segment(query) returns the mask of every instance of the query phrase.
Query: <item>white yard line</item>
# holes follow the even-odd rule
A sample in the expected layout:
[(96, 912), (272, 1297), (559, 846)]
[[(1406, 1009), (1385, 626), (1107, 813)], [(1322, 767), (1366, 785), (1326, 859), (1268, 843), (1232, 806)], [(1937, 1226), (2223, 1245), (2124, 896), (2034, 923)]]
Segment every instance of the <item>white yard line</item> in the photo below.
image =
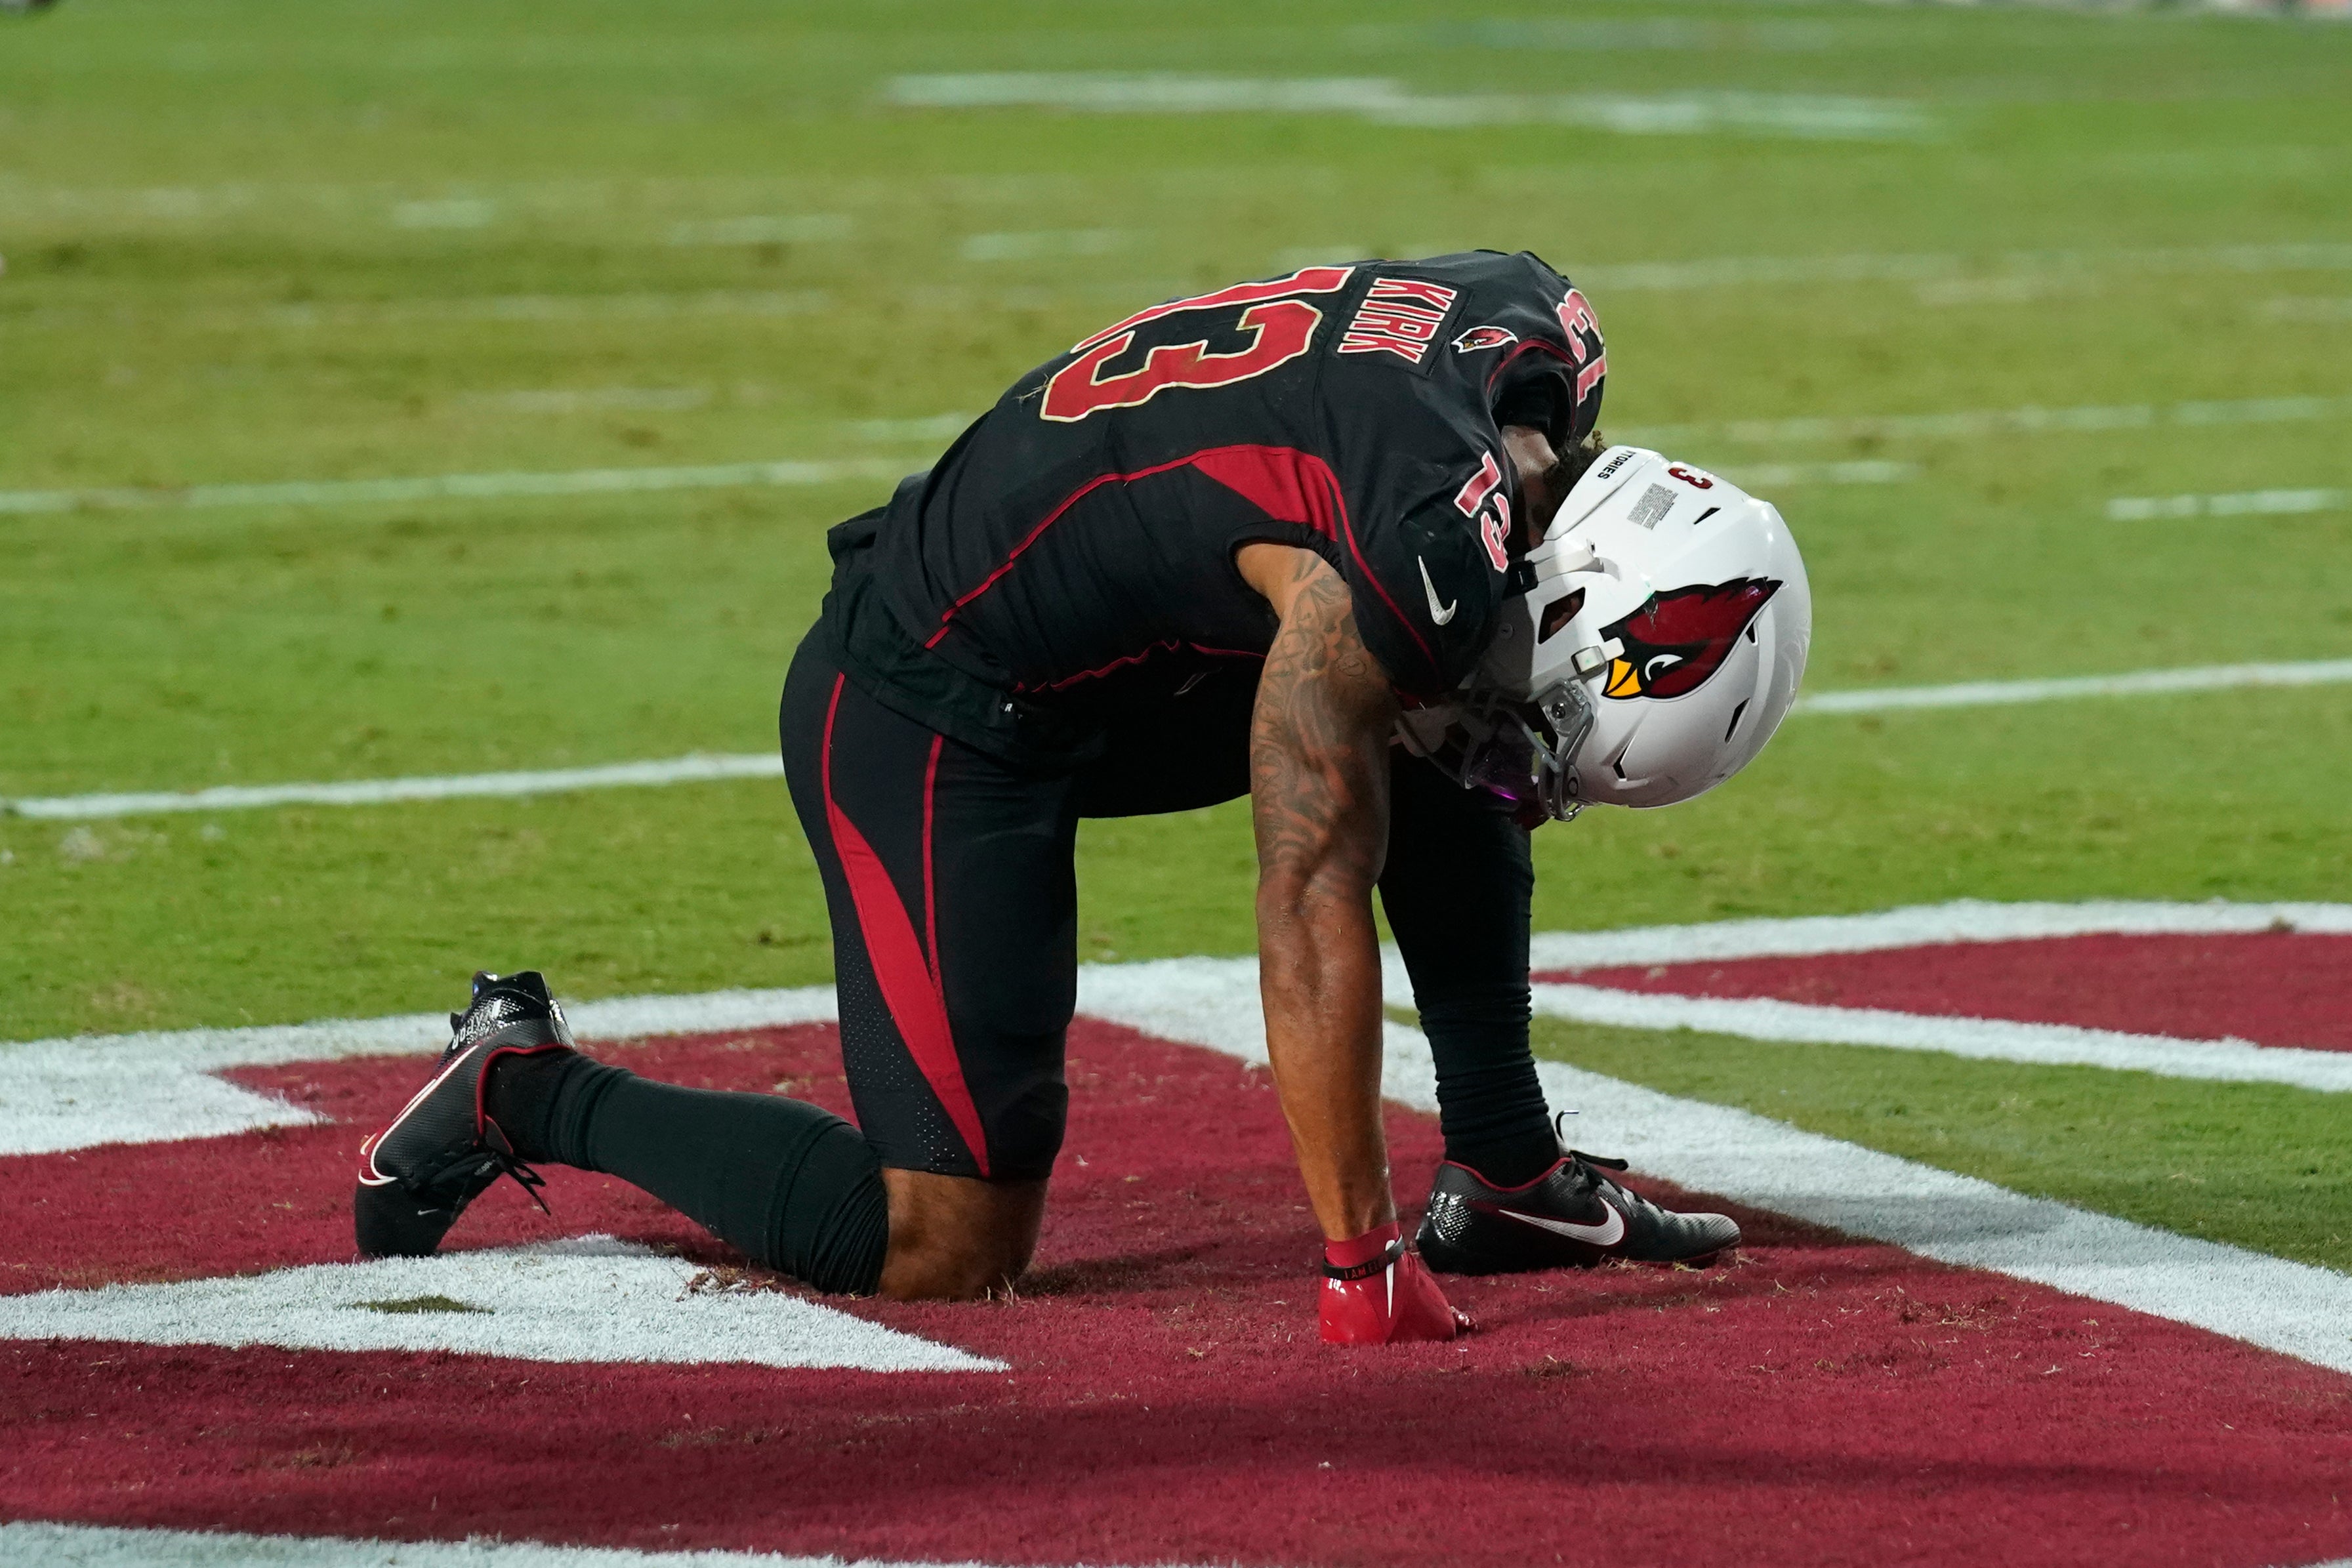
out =
[[(1673, 1096), (1549, 1061), (1538, 1068), (1554, 1108), (1577, 1110), (1579, 1142), (1629, 1158), (1636, 1170), (1688, 1188), (1890, 1244), (1957, 1266), (1986, 1269), (2194, 1326), (2331, 1368), (2352, 1373), (2352, 1277), (2090, 1213), (1730, 1109)], [(1090, 968), (1080, 976), (1080, 1009), (1161, 1037), (1208, 1047), (1255, 1063), (1267, 1059), (1252, 960), (1189, 960)], [(1389, 1025), (1383, 1094), (1419, 1110), (1436, 1110), (1433, 1063), (1419, 1030)]]
[(1578, 282), (1591, 289), (1612, 291), (1677, 291), (1725, 288), (1879, 282), (1916, 284), (1979, 274), (2072, 278), (2116, 273), (2323, 271), (2352, 269), (2352, 241), (2308, 241), (2211, 247), (2099, 250), (2013, 251), (1977, 257), (1957, 253), (1873, 253), (1780, 257), (1727, 257), (1674, 261), (1583, 265), (1575, 271)]
[[(103, 1142), (155, 1142), (313, 1123), (320, 1118), (276, 1095), (248, 1089), (215, 1075), (227, 1068), (383, 1056), (425, 1056), (447, 1042), (447, 1015), (428, 1013), (363, 1020), (335, 1020), (302, 1025), (71, 1037), (0, 1045), (0, 1155), (66, 1152)], [(656, 1034), (707, 1033), (831, 1021), (836, 1016), (832, 986), (784, 990), (718, 992), (687, 996), (624, 997), (578, 1005), (566, 1011), (583, 1038), (619, 1039)]]
[[(259, 785), (227, 785), (186, 792), (112, 792), (65, 796), (0, 798), (0, 815), (46, 820), (85, 820), (155, 814), (226, 811), (290, 805), (362, 805), (467, 797), (527, 795), (614, 787), (638, 787), (778, 775), (782, 765), (773, 753), (698, 753), (677, 758), (570, 769)], [(1851, 714), (1916, 709), (2011, 705), (2082, 698), (2150, 695), (2248, 687), (2352, 683), (2352, 659), (2165, 669), (2081, 678), (1857, 689), (1802, 696), (1792, 710), (1797, 714)]]
[(827, 1305), (784, 1293), (712, 1289), (695, 1264), (635, 1244), (593, 1236), (523, 1247), (449, 1251), (434, 1257), (315, 1264), (221, 1278), (0, 1295), (0, 1339), (107, 1341), (158, 1345), (269, 1346), (344, 1352), (431, 1352), (569, 1363), (741, 1363), (782, 1368), (844, 1368), (887, 1373), (1004, 1371), (1006, 1363), (867, 1321)]
[(975, 1563), (903, 1563), (714, 1550), (672, 1552), (576, 1546), (488, 1539), (417, 1542), (115, 1527), (35, 1521), (0, 1522), (0, 1561), (53, 1568), (984, 1568)]
[(190, 792), (121, 793), (0, 802), (9, 813), (33, 818), (76, 819), (196, 811), (225, 811), (292, 805), (352, 806), (449, 798), (531, 795), (616, 787), (641, 787), (739, 778), (781, 776), (779, 754), (696, 754), (672, 759), (569, 769), (250, 786), (222, 786)]
[(2114, 675), (1853, 690), (1812, 694), (1799, 699), (1792, 711), (1803, 713), (1856, 713), (1913, 709), (2006, 705), (2093, 697), (2150, 695), (2247, 687), (2335, 684), (2352, 681), (2352, 658), (2288, 663), (2263, 663), (2137, 671)]
[[(1693, 997), (1570, 984), (1538, 983), (1532, 995), (1538, 1015), (1601, 1025), (1659, 1030), (1685, 1028), (1769, 1042), (1856, 1045), (2045, 1065), (2079, 1065), (2212, 1081), (2274, 1083), (2325, 1092), (2352, 1092), (2352, 1053), (2253, 1046), (2242, 1040), (2194, 1040), (2060, 1026), (1797, 1004), (1770, 999)], [(2119, 902), (1997, 904), (1969, 900), (1861, 915), (1748, 921), (1592, 932), (1538, 932), (1531, 943), (1531, 965), (1538, 974), (1582, 969), (1865, 952), (1937, 944), (2047, 939), (2092, 934), (2237, 934), (2280, 930), (2322, 934), (2352, 934), (2352, 904)], [(1392, 999), (1410, 1001), (1401, 967), (1389, 978)]]
[(0, 515), (92, 510), (286, 506), (305, 507), (751, 487), (818, 485), (898, 478), (908, 469), (906, 462), (880, 458), (815, 461), (784, 460), (698, 466), (435, 475), (366, 479), (198, 485), (173, 489), (127, 488), (0, 491)]
[(1899, 415), (1819, 416), (1703, 424), (1611, 428), (1612, 434), (1654, 448), (1714, 440), (1777, 447), (1793, 443), (1865, 439), (1969, 438), (1997, 435), (2063, 435), (2129, 430), (2197, 429), (2228, 426), (2328, 421), (2352, 417), (2352, 397), (2308, 395), (2180, 403), (2013, 407)]
[(2128, 521), (2258, 515), (2287, 515), (2341, 510), (2352, 505), (2352, 490), (2332, 489), (2273, 489), (2213, 494), (2187, 494), (2164, 497), (2117, 497), (2106, 501), (2105, 515), (2111, 521)]
[[(712, 489), (791, 487), (895, 479), (929, 464), (931, 453), (905, 458), (763, 461), (714, 465), (411, 476), (365, 479), (208, 484), (173, 489), (123, 487), (0, 491), (0, 514), (268, 507), (331, 507), (446, 500), (656, 492)], [(1916, 472), (1909, 464), (1871, 458), (1859, 461), (1751, 466), (1723, 470), (1752, 488), (1901, 481)], [(507, 411), (580, 411), (593, 394), (542, 394), (534, 406), (510, 403)], [(705, 399), (691, 392), (638, 397), (635, 406), (692, 407)], [(937, 421), (905, 422), (922, 436), (929, 436)], [(900, 422), (866, 422), (868, 428), (886, 429)]]
[[(1580, 1110), (1580, 1138), (1633, 1159), (1638, 1169), (1691, 1188), (1897, 1245), (1954, 1264), (1987, 1268), (2213, 1331), (2338, 1370), (2352, 1371), (2352, 1278), (2077, 1210), (1736, 1110), (1547, 1063), (1540, 1068), (1554, 1105)], [(0, 1150), (78, 1122), (79, 1143), (49, 1138), (49, 1149), (85, 1145), (140, 1122), (158, 1140), (189, 1083), (225, 1066), (413, 1050), (421, 1056), (439, 1041), (424, 1018), (405, 1017), (361, 1023), (46, 1042), (0, 1048)], [(1255, 959), (1198, 959), (1084, 967), (1078, 979), (1081, 1013), (1260, 1063), (1266, 1059)], [(585, 1005), (572, 1014), (583, 1037), (593, 1039), (612, 1029), (678, 1032), (810, 1020), (831, 1014), (830, 993), (814, 989)], [(1417, 1030), (1391, 1025), (1383, 1092), (1404, 1104), (1434, 1110), (1433, 1077), (1426, 1042)], [(1949, 927), (1961, 917), (1949, 905), (1939, 910), (1895, 911), (1888, 929)], [(79, 1060), (79, 1081), (66, 1086), (23, 1069), (69, 1050)], [(255, 1126), (284, 1124), (288, 1107), (254, 1095)]]
[(1866, 952), (1944, 943), (2024, 941), (2093, 934), (2227, 934), (2278, 931), (2352, 935), (2352, 903), (2113, 900), (2004, 902), (1965, 900), (1863, 914), (1747, 920), (1591, 931), (1538, 932), (1531, 942), (1531, 968), (1538, 973), (1571, 969)]
[(1579, 124), (1624, 134), (1747, 133), (1838, 140), (1909, 139), (1931, 133), (1935, 121), (1919, 105), (1896, 100), (1822, 95), (1699, 91), (1658, 95), (1603, 94), (1427, 94), (1390, 78), (1235, 78), (1159, 72), (997, 72), (894, 77), (885, 87), (884, 100), (895, 107), (941, 110), (1039, 108), (1088, 113), (1173, 115), (1203, 113), (1339, 114), (1392, 126), (1457, 128), (1517, 123)]
[(2193, 1040), (2073, 1026), (1790, 1003), (1775, 999), (1699, 997), (1563, 984), (1538, 984), (1533, 988), (1532, 1005), (1539, 1016), (1606, 1026), (1656, 1030), (1685, 1029), (1773, 1043), (1811, 1043), (1871, 1047), (2042, 1065), (2085, 1066), (2213, 1081), (2273, 1083), (2328, 1093), (2352, 1092), (2352, 1052), (2263, 1047), (2242, 1040)]

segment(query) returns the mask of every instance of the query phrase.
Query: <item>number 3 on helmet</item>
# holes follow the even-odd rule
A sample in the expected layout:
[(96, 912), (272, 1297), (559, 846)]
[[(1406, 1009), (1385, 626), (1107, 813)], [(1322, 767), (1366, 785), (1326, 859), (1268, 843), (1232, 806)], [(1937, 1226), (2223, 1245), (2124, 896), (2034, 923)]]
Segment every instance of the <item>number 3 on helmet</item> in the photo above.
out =
[(1730, 777), (1759, 752), (1792, 704), (1806, 660), (1811, 631), (1811, 592), (1799, 552), (1777, 510), (1720, 478), (1639, 447), (1615, 447), (1601, 455), (1566, 498), (1542, 542), (1517, 569), (1488, 652), (1454, 702), (1407, 714), (1404, 739), (1464, 782), (1565, 821), (1589, 803), (1658, 807), (1693, 798)]

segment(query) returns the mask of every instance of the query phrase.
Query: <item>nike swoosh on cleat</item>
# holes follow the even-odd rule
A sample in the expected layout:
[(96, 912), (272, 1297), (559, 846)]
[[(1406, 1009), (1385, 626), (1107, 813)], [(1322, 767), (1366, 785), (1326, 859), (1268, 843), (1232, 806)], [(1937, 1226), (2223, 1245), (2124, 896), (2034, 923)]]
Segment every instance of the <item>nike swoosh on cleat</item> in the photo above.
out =
[(1496, 1206), (1490, 1212), (1574, 1239), (1602, 1247), (1613, 1245), (1624, 1237), (1625, 1225), (1622, 1214), (1612, 1205), (1604, 1201), (1603, 1206), (1608, 1217), (1604, 1224), (1589, 1225), (1526, 1214)]
[(1425, 559), (1416, 556), (1423, 580), (1433, 621), (1440, 627), (1449, 623), (1458, 610), (1458, 599), (1453, 603), (1441, 605), (1438, 595), (1426, 565)]

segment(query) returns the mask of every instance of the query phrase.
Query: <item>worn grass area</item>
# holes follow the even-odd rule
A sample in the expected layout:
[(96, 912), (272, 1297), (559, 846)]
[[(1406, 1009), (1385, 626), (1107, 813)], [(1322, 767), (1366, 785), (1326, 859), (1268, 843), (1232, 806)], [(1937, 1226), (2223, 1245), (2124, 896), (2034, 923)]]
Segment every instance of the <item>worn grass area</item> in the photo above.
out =
[[(1, 26), (0, 491), (841, 458), (918, 466), (1018, 372), (1140, 302), (1317, 258), (1526, 245), (1588, 283), (1611, 335), (1608, 425), (1732, 471), (1863, 458), (1909, 466), (1896, 483), (1767, 485), (1805, 542), (1820, 609), (1815, 688), (2352, 654), (2351, 512), (2116, 524), (2108, 497), (2352, 485), (2347, 413), (2352, 213), (2352, 30), (2215, 19), (1669, 1), (1480, 18), (1433, 5), (874, 6), (853, 15), (735, 0), (478, 6), (75, 1)], [(796, 489), (391, 505), (0, 513), (0, 797), (583, 763), (771, 745), (775, 686), (824, 586), (823, 529), (885, 491), (883, 480)], [(61, 825), (0, 820), (0, 1037), (415, 1009), (452, 996), (472, 966), (542, 963), (572, 994), (812, 981), (827, 968), (815, 884), (780, 788), (733, 784), (539, 800)], [(1694, 807), (1544, 834), (1540, 920), (1552, 927), (1867, 908), (1950, 896), (2344, 897), (2352, 834), (2337, 799), (2352, 701), (2336, 690), (1793, 724), (1752, 775)], [(1089, 827), (1084, 847), (1087, 957), (1240, 950), (1249, 943), (1246, 825), (1234, 810)], [(896, 107), (899, 75), (1021, 70), (1373, 79), (1471, 102), (1483, 125), (1382, 124), (1357, 113), (1110, 114)], [(1927, 434), (1737, 429), (1738, 421), (2015, 408), (2148, 405), (2149, 419)], [(1511, 102), (1566, 91), (1611, 100), (1617, 126), (1509, 122)], [(2258, 418), (2175, 405), (2298, 397)]]
[[(2192, 1236), (2341, 1269), (2352, 1268), (2352, 1156), (2345, 1150), (2343, 1098), (2277, 1086), (2196, 1082), (2100, 1069), (1997, 1063), (1867, 1047), (1765, 1044), (1687, 1031), (1649, 1032), (1537, 1021), (1538, 1054), (1670, 1093), (1742, 1108), (1780, 1121), (2025, 1192)], [(1601, 1125), (1575, 1129), (1580, 1142), (1607, 1152), (1610, 1130)]]

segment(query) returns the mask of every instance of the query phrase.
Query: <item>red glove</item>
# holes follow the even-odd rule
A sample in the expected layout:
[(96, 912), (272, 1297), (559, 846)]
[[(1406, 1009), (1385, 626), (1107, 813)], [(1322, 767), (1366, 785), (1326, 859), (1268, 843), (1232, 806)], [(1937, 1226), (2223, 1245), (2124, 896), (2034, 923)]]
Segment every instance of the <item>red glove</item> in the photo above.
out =
[(1418, 1255), (1405, 1248), (1398, 1222), (1391, 1221), (1355, 1239), (1325, 1243), (1324, 1286), (1320, 1295), (1320, 1337), (1327, 1343), (1351, 1345), (1449, 1340), (1473, 1328), (1470, 1318), (1450, 1306), (1436, 1280)]

